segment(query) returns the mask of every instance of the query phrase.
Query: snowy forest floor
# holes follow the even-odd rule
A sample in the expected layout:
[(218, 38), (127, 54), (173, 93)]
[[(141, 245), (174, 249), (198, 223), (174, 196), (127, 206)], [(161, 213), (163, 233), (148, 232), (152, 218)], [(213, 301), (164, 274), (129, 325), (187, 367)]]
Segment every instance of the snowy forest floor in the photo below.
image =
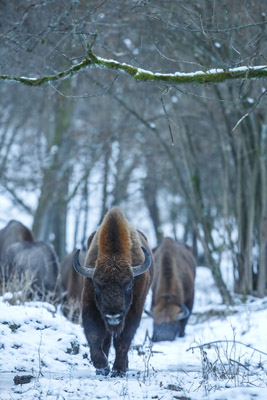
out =
[[(146, 332), (151, 336), (152, 332), (152, 320), (144, 314), (141, 324), (136, 334), (129, 353), (129, 370), (125, 378), (100, 377), (95, 375), (95, 371), (90, 361), (88, 349), (82, 327), (72, 323), (50, 304), (41, 302), (30, 302), (12, 305), (12, 294), (6, 293), (0, 300), (0, 399), (47, 399), (52, 400), (75, 399), (178, 399), (182, 400), (209, 399), (233, 399), (237, 400), (258, 399), (267, 400), (267, 298), (261, 299), (250, 298), (246, 302), (230, 307), (220, 305), (220, 297), (215, 287), (209, 269), (202, 267), (197, 268), (195, 305), (184, 338), (178, 338), (172, 342), (151, 343)], [(14, 378), (28, 375), (30, 382), (23, 384), (14, 384)], [(112, 349), (109, 358), (111, 364), (115, 356)], [(149, 308), (149, 298), (146, 306)]]

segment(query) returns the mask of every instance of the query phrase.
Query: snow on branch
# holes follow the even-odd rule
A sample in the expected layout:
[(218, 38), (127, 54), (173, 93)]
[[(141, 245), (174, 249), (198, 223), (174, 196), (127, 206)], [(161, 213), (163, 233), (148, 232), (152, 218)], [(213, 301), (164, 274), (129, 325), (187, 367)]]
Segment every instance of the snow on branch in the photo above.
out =
[(8, 81), (17, 82), (30, 86), (40, 86), (49, 83), (55, 82), (72, 76), (88, 68), (100, 68), (120, 71), (126, 73), (139, 81), (158, 81), (175, 84), (194, 83), (200, 84), (217, 83), (232, 79), (249, 78), (267, 78), (267, 65), (259, 66), (246, 66), (230, 69), (214, 69), (203, 71), (198, 71), (191, 73), (183, 73), (179, 72), (171, 73), (156, 73), (129, 65), (125, 63), (121, 63), (115, 60), (102, 58), (97, 56), (90, 50), (87, 57), (81, 62), (66, 70), (53, 75), (33, 78), (24, 76), (20, 77), (5, 75), (0, 75), (0, 80), (4, 80)]

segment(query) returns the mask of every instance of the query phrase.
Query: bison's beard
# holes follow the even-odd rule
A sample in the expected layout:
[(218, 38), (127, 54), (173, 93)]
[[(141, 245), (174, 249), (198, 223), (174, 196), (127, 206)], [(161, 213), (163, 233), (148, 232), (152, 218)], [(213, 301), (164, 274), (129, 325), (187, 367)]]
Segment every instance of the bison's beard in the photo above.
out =
[(121, 324), (116, 325), (112, 325), (108, 324), (106, 320), (104, 319), (105, 326), (108, 332), (113, 336), (119, 336), (122, 332), (124, 328), (125, 324), (125, 316), (120, 323)]

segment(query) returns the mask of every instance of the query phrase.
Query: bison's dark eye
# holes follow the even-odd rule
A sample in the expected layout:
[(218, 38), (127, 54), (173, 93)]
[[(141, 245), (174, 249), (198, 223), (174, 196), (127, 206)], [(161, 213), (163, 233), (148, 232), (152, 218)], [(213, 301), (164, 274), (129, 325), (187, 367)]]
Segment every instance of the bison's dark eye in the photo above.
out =
[(94, 283), (94, 290), (96, 295), (100, 293), (100, 286), (98, 284)]
[(125, 290), (128, 294), (132, 289), (133, 284), (131, 280), (129, 283), (128, 281), (125, 285)]

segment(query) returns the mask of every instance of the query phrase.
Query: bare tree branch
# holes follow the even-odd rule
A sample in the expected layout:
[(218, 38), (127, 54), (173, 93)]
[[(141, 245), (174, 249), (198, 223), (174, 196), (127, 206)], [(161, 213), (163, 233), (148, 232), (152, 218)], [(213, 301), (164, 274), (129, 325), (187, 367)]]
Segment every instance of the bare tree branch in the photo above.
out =
[(252, 108), (251, 106), (251, 108), (246, 114), (242, 116), (233, 128), (232, 130), (234, 131), (244, 119), (252, 113), (258, 105), (263, 96), (266, 95), (267, 91), (267, 89), (262, 92), (262, 93), (258, 98), (256, 102)]
[(1, 184), (5, 189), (12, 197), (12, 201), (14, 202), (23, 208), (29, 215), (33, 215), (34, 213), (31, 207), (30, 207), (17, 195), (15, 190), (11, 188), (6, 184), (2, 181)]
[(179, 72), (171, 73), (155, 73), (150, 71), (135, 67), (129, 64), (119, 62), (111, 59), (107, 59), (96, 56), (89, 48), (88, 52), (88, 56), (79, 63), (72, 67), (56, 74), (34, 78), (21, 76), (21, 77), (5, 75), (0, 75), (0, 80), (4, 80), (8, 81), (17, 82), (30, 86), (41, 86), (47, 83), (55, 82), (72, 76), (88, 68), (108, 69), (123, 72), (129, 75), (138, 81), (150, 81), (165, 82), (173, 84), (195, 83), (199, 84), (218, 83), (231, 79), (250, 78), (267, 78), (267, 65), (261, 66), (243, 66), (236, 68), (224, 70), (222, 69), (215, 69), (204, 71), (198, 71), (191, 73), (183, 73)]
[(174, 140), (172, 131), (171, 127), (170, 120), (169, 116), (167, 112), (163, 98), (163, 94), (160, 99), (162, 104), (163, 109), (168, 123), (169, 133), (170, 131), (171, 142), (173, 146), (174, 144)]

